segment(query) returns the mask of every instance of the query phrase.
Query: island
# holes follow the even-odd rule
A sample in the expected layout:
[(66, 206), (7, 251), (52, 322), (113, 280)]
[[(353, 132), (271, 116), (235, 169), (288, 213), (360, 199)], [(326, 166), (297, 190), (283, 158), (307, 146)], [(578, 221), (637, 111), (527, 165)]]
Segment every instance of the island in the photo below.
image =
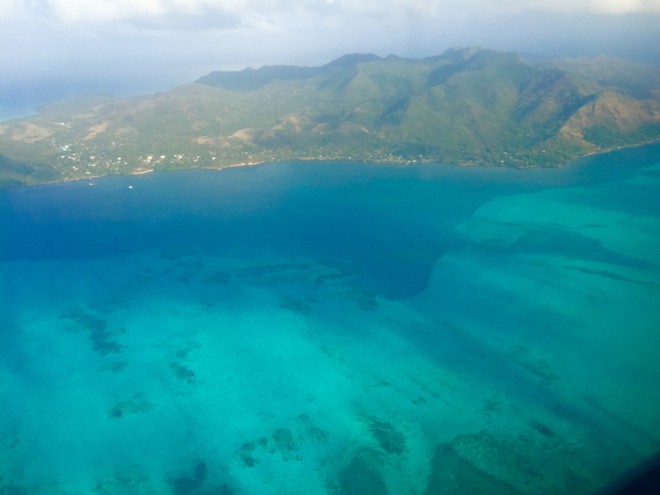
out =
[(430, 58), (415, 59), (367, 54), (346, 55), (320, 67), (274, 66), (211, 73), (195, 81), (155, 95), (126, 98), (92, 95), (47, 104), (36, 115), (0, 123), (0, 185), (38, 184), (111, 175), (194, 168), (216, 168), (288, 160), (351, 160), (365, 162), (421, 163), (426, 162), (514, 167), (557, 167), (586, 155), (660, 140), (660, 68), (603, 57), (584, 59), (544, 59), (479, 48), (458, 48)]

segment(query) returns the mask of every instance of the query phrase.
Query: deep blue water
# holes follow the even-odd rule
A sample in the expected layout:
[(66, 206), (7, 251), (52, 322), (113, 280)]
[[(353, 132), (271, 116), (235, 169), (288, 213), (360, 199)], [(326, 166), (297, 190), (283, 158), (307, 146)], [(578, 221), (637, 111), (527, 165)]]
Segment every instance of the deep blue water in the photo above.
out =
[[(320, 259), (338, 259), (358, 263), (366, 272), (375, 291), (386, 297), (407, 297), (423, 289), (434, 261), (459, 241), (454, 228), (487, 200), (498, 195), (540, 187), (515, 184), (516, 172), (443, 170), (357, 164), (313, 163), (288, 163), (222, 171), (192, 171), (125, 178), (118, 177), (64, 184), (12, 191), (4, 198), (3, 221), (5, 241), (0, 247), (2, 259), (72, 259), (114, 256), (147, 249), (172, 250), (179, 249), (218, 256), (274, 251), (284, 256), (309, 256)], [(414, 249), (425, 252), (425, 257), (393, 260), (395, 253)]]
[(0, 191), (0, 293), (1, 301), (0, 399), (7, 407), (0, 417), (0, 493), (340, 493), (476, 493), (488, 486), (497, 493), (592, 493), (660, 448), (660, 369), (654, 356), (660, 337), (660, 144), (587, 158), (561, 170), (504, 170), (431, 165), (402, 166), (331, 162), (280, 163), (218, 171), (192, 171), (106, 178)]
[[(540, 170), (466, 169), (434, 165), (411, 167), (328, 162), (290, 163), (214, 171), (192, 171), (129, 177), (114, 177), (12, 190), (0, 196), (0, 219), (3, 229), (0, 246), (0, 260), (73, 259), (112, 256), (148, 249), (187, 249), (217, 255), (270, 249), (289, 255), (347, 259), (363, 265), (375, 283), (380, 283), (378, 293), (387, 297), (407, 297), (423, 289), (432, 264), (446, 251), (462, 241), (454, 230), (481, 205), (498, 196), (562, 186), (610, 181), (629, 176), (658, 151), (654, 146), (599, 156), (567, 170)], [(636, 195), (624, 190), (620, 199), (609, 193), (601, 207), (625, 208), (641, 214), (658, 205), (648, 187)], [(426, 252), (425, 260), (410, 259), (392, 263), (392, 253), (413, 249)]]

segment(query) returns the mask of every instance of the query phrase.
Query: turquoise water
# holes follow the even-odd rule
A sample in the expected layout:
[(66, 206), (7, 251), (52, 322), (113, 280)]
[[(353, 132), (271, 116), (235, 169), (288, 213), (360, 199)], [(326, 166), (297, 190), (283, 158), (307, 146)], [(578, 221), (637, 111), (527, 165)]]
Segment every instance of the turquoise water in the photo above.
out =
[(96, 180), (0, 191), (0, 494), (215, 494), (354, 494), (593, 493), (660, 449), (660, 199), (660, 145), (588, 158), (565, 169), (520, 171), (428, 165), (410, 167), (345, 163), (283, 163), (218, 171), (194, 171)]

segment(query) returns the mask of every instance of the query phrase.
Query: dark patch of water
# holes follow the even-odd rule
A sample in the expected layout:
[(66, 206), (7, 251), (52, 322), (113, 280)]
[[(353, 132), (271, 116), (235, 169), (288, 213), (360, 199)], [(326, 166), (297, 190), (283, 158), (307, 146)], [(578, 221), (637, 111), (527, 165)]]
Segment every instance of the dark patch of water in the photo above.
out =
[(102, 179), (0, 191), (0, 260), (81, 259), (108, 257), (148, 250), (189, 252), (257, 258), (264, 253), (276, 253), (285, 258), (305, 257), (340, 260), (358, 265), (364, 275), (355, 279), (359, 287), (389, 298), (405, 298), (425, 289), (430, 271), (437, 258), (463, 242), (455, 229), (485, 203), (500, 196), (572, 184), (613, 180), (657, 159), (660, 144), (586, 159), (563, 170), (519, 170), (431, 165), (403, 166), (332, 162), (283, 163), (215, 171), (200, 170)]

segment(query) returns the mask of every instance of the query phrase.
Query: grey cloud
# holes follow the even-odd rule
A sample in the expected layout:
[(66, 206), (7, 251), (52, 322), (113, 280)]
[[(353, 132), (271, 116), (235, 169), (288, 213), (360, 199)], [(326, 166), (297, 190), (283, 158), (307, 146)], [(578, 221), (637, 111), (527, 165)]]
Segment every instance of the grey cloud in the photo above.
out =
[(130, 18), (126, 22), (139, 28), (151, 30), (178, 31), (200, 31), (205, 30), (228, 29), (241, 27), (242, 23), (241, 19), (237, 14), (218, 8), (207, 8), (195, 13), (183, 13), (171, 11), (164, 15), (158, 16), (142, 16)]

